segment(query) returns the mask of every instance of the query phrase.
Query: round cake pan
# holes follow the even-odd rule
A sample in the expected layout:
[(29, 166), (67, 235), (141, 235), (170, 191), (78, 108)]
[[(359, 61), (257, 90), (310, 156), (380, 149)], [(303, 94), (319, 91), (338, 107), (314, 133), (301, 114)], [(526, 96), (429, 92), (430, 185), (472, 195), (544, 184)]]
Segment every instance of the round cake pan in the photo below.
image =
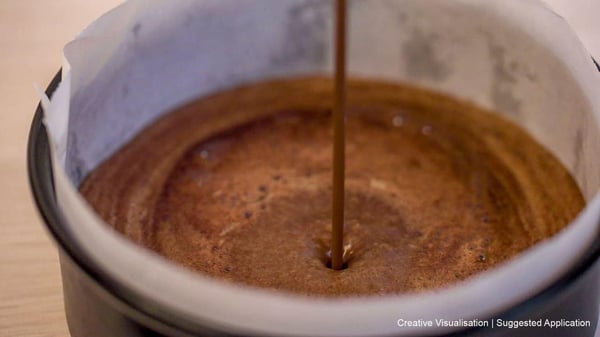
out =
[[(53, 179), (48, 136), (44, 125), (42, 107), (38, 106), (29, 134), (28, 153), (28, 173), (33, 196), (46, 227), (56, 242), (59, 249), (65, 308), (70, 332), (73, 337), (142, 336), (233, 336), (226, 327), (212, 326), (203, 322), (195, 322), (157, 305), (149, 299), (140, 296), (115, 280), (84, 254), (85, 250), (73, 239), (56, 199)], [(590, 248), (562, 277), (549, 286), (516, 305), (492, 317), (480, 317), (492, 321), (522, 321), (546, 319), (557, 321), (591, 321), (590, 327), (573, 329), (568, 327), (550, 328), (514, 328), (504, 327), (470, 328), (458, 331), (447, 336), (594, 336), (598, 322), (600, 290), (600, 237), (596, 237)], [(47, 88), (47, 94), (50, 98), (61, 80), (60, 71)]]

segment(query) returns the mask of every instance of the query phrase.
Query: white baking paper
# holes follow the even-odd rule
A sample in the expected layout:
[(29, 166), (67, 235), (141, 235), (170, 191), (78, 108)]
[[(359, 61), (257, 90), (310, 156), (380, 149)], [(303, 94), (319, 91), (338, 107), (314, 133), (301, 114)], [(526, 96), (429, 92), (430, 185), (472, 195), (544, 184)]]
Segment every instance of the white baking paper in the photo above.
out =
[[(600, 130), (600, 104), (597, 93), (600, 81), (591, 59), (564, 21), (537, 1), (529, 0), (404, 0), (350, 1), (350, 73), (413, 83), (459, 96), (496, 110), (523, 126), (569, 167), (584, 193), (589, 205), (568, 228), (504, 265), (446, 289), (415, 295), (329, 300), (308, 298), (222, 284), (179, 267), (123, 238), (94, 214), (75, 188), (81, 179), (143, 127), (169, 109), (200, 96), (240, 84), (273, 77), (331, 72), (332, 46), (331, 1), (316, 0), (130, 0), (96, 21), (66, 47), (62, 83), (52, 98), (44, 120), (51, 135), (56, 193), (69, 229), (94, 263), (124, 286), (194, 321), (221, 327), (232, 332), (281, 335), (362, 336), (383, 334), (414, 335), (434, 332), (429, 328), (398, 328), (396, 320), (484, 318), (523, 300), (560, 276), (599, 235), (600, 201), (596, 194), (600, 185)], [(436, 328), (440, 333), (454, 328)]]

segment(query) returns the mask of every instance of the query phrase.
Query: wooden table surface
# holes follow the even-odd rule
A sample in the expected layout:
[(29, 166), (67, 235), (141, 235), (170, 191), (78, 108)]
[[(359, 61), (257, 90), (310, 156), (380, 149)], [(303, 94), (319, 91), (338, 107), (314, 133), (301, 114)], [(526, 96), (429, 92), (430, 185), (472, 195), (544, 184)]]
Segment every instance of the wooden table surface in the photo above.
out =
[[(61, 283), (56, 251), (34, 208), (27, 181), (25, 156), (27, 133), (38, 99), (33, 88), (34, 83), (45, 88), (62, 63), (62, 47), (90, 22), (104, 12), (122, 2), (118, 0), (0, 0), (0, 98), (2, 109), (0, 113), (0, 337), (69, 337), (63, 310)], [(570, 21), (594, 55), (600, 59), (600, 21), (596, 13), (600, 13), (600, 0), (549, 0), (552, 6)]]

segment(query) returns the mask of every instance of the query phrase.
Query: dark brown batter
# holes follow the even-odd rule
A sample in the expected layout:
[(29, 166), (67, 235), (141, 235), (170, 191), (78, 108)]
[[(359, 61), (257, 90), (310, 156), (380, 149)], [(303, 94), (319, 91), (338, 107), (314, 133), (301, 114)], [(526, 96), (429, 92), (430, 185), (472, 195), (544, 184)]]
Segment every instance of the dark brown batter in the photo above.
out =
[(324, 78), (300, 78), (261, 83), (224, 92), (191, 103), (155, 122), (90, 174), (81, 187), (82, 193), (107, 222), (131, 239), (184, 266), (221, 279), (254, 286), (322, 296), (375, 295), (418, 291), (445, 286), (487, 269), (564, 228), (584, 206), (582, 195), (566, 169), (550, 154), (522, 130), (498, 116), (456, 99), (416, 88), (356, 79), (349, 81), (346, 132), (346, 197), (345, 236), (347, 269), (335, 271), (326, 267), (331, 231), (331, 123), (332, 81)]

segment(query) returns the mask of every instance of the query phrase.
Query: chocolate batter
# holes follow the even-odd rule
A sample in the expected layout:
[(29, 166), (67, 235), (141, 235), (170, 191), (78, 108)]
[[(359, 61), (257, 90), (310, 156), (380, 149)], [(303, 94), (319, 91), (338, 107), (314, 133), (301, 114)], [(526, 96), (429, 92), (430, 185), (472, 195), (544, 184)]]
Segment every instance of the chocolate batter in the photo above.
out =
[(331, 204), (332, 136), (331, 123), (332, 81), (317, 77), (271, 81), (226, 91), (191, 103), (154, 122), (88, 176), (80, 190), (99, 214), (114, 228), (136, 242), (181, 265), (213, 277), (242, 284), (318, 296), (376, 295), (421, 291), (451, 284), (494, 266), (559, 231), (583, 208), (585, 202), (573, 179), (559, 161), (517, 126), (476, 106), (443, 95), (411, 87), (373, 81), (352, 79), (348, 83), (346, 156), (345, 269), (337, 272), (327, 267), (331, 230)]

